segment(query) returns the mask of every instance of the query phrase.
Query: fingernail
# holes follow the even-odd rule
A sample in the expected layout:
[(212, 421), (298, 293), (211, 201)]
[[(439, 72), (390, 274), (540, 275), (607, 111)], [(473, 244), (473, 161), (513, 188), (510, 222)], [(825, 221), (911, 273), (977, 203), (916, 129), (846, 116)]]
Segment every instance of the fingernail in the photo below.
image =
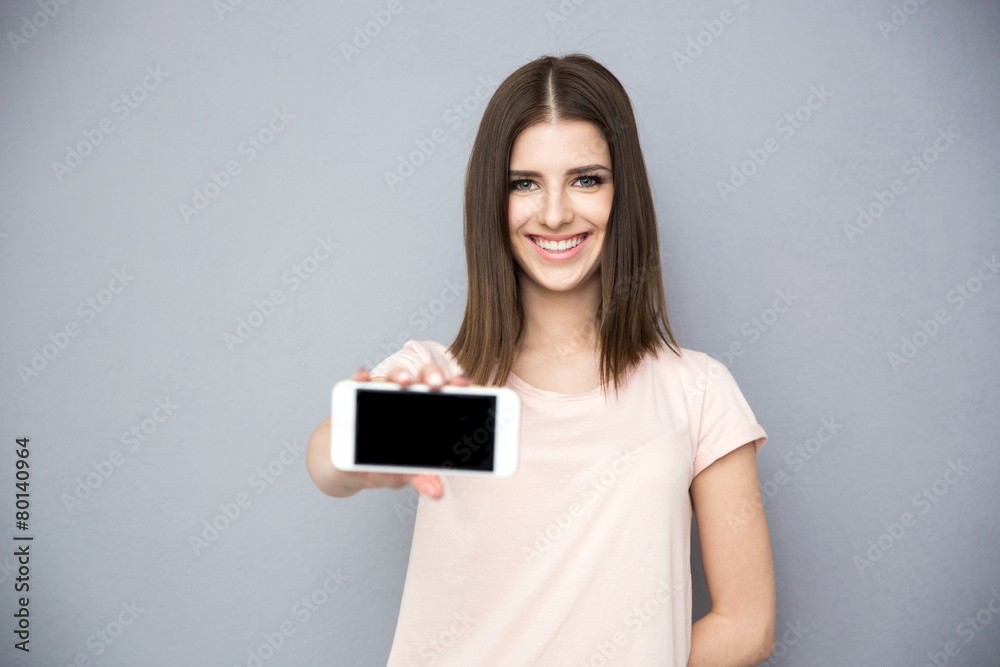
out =
[(432, 372), (428, 377), (428, 381), (430, 385), (437, 387), (444, 385), (444, 379), (443, 375), (439, 372)]
[(412, 380), (411, 374), (407, 371), (403, 370), (398, 373), (397, 378), (399, 382), (408, 382)]

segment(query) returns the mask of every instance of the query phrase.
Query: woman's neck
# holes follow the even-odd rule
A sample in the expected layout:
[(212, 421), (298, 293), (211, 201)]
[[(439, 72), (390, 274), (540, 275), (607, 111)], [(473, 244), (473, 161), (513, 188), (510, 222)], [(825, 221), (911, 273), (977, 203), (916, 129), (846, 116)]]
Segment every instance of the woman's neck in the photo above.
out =
[(548, 290), (524, 275), (520, 275), (520, 293), (525, 319), (520, 351), (530, 351), (557, 358), (566, 357), (583, 352), (591, 356), (599, 347), (598, 333), (595, 327), (595, 317), (601, 301), (601, 275), (598, 271), (586, 282), (571, 291), (559, 292)]

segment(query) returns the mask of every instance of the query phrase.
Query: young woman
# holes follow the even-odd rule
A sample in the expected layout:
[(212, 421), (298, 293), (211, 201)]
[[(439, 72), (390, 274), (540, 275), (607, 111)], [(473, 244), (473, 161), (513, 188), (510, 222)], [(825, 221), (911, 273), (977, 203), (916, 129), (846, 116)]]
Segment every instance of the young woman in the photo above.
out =
[[(369, 372), (359, 369), (353, 379), (409, 383), (510, 386), (523, 400), (519, 472), (507, 480), (343, 472), (333, 468), (329, 459), (329, 419), (319, 426), (310, 440), (307, 461), (312, 479), (326, 494), (344, 498), (366, 488), (414, 486), (421, 493), (400, 612), (388, 665), (522, 666), (746, 666), (764, 662), (773, 652), (775, 616), (774, 574), (766, 519), (759, 502), (755, 455), (767, 438), (727, 368), (703, 353), (678, 347), (669, 328), (661, 276), (655, 213), (631, 105), (622, 84), (605, 68), (587, 56), (542, 57), (519, 68), (500, 85), (484, 112), (467, 171), (464, 211), (468, 293), (464, 322), (450, 347), (434, 341), (412, 341)], [(691, 512), (696, 515), (712, 611), (692, 625), (690, 554)]]

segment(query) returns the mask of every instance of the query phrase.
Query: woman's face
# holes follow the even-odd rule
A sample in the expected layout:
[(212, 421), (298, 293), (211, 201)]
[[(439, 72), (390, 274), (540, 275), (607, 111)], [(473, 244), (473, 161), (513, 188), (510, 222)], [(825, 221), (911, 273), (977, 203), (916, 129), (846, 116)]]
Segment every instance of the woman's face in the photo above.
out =
[(553, 124), (541, 123), (526, 128), (515, 140), (510, 159), (508, 211), (512, 249), (515, 260), (529, 278), (544, 288), (555, 291), (569, 291), (583, 284), (599, 271), (602, 246), (613, 199), (613, 184), (609, 149), (601, 131), (593, 124), (583, 121), (560, 121)]

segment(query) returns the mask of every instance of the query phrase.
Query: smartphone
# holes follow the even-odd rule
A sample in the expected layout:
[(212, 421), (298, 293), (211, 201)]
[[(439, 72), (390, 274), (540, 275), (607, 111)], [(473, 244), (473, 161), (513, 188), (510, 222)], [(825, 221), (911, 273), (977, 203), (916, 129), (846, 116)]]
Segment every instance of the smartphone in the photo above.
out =
[(425, 384), (412, 384), (405, 388), (391, 382), (362, 382), (344, 379), (333, 386), (331, 410), (331, 461), (335, 468), (348, 471), (370, 471), (392, 473), (473, 476), (492, 478), (508, 478), (515, 474), (518, 464), (521, 402), (517, 393), (509, 388), (445, 386), (434, 392)]

